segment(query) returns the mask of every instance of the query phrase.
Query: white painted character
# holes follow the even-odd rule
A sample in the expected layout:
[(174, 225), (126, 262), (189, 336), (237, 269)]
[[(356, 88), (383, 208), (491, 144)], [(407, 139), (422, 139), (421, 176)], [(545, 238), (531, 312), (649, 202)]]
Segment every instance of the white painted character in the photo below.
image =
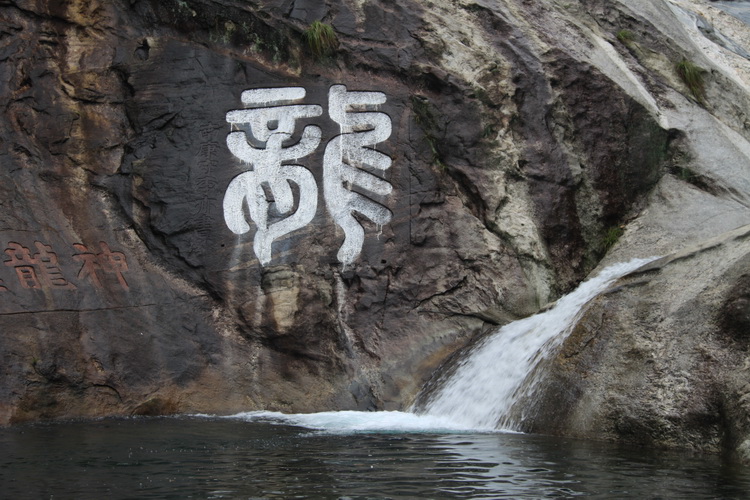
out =
[[(302, 165), (282, 163), (305, 157), (314, 151), (320, 143), (321, 129), (313, 124), (304, 127), (300, 141), (293, 145), (283, 144), (293, 137), (296, 120), (321, 116), (322, 110), (321, 106), (297, 104), (306, 96), (305, 88), (296, 87), (252, 89), (244, 91), (241, 96), (245, 109), (229, 111), (226, 116), (227, 121), (234, 126), (247, 125), (247, 130), (231, 132), (227, 137), (227, 145), (232, 154), (252, 166), (252, 170), (240, 174), (233, 179), (226, 190), (223, 202), (224, 217), (228, 228), (236, 234), (244, 234), (250, 230), (243, 211), (243, 206), (246, 199), (250, 217), (257, 227), (254, 243), (254, 252), (262, 265), (267, 265), (271, 260), (273, 242), (283, 236), (308, 224), (316, 213), (318, 196), (317, 185), (311, 172)], [(273, 202), (279, 214), (289, 216), (269, 225), (269, 211)], [(299, 200), (296, 211), (291, 213), (294, 207), (294, 194), (290, 183), (297, 185), (299, 190)], [(269, 200), (264, 189), (264, 184), (269, 188)]]
[(391, 167), (391, 158), (371, 147), (387, 139), (393, 131), (389, 115), (372, 110), (387, 100), (383, 92), (348, 91), (344, 85), (333, 85), (329, 91), (329, 115), (340, 126), (341, 134), (330, 141), (326, 148), (324, 158), (324, 193), (327, 210), (339, 226), (344, 230), (345, 239), (337, 254), (338, 260), (345, 265), (351, 264), (361, 252), (364, 239), (364, 230), (352, 213), (356, 212), (378, 225), (383, 225), (391, 221), (392, 215), (389, 209), (370, 198), (369, 194), (384, 196), (392, 193), (392, 184), (369, 171), (383, 172)]

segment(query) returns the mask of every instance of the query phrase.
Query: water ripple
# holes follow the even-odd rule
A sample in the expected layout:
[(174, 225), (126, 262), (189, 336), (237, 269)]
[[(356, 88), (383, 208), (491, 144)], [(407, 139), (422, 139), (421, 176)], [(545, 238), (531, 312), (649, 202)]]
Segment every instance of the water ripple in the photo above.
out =
[(746, 470), (714, 457), (681, 453), (653, 452), (601, 444), (528, 435), (491, 433), (360, 433), (338, 434), (285, 424), (220, 418), (166, 418), (114, 420), (14, 427), (0, 430), (0, 486), (4, 498), (218, 498), (561, 498), (586, 497), (741, 498), (750, 490), (750, 479)]

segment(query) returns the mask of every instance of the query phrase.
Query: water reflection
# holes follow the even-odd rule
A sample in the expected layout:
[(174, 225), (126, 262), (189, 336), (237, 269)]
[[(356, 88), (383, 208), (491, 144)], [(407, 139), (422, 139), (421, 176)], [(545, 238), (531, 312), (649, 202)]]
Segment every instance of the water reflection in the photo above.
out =
[[(451, 493), (467, 493), (466, 485), (461, 482), (481, 479), (481, 488), (477, 492), (484, 490), (487, 498), (525, 496), (532, 492), (544, 497), (569, 497), (582, 495), (603, 498), (691, 498), (742, 497), (748, 486), (747, 477), (739, 478), (736, 471), (725, 465), (716, 457), (696, 456), (665, 452), (654, 453), (638, 448), (630, 448), (608, 444), (523, 435), (484, 436), (468, 441), (459, 436), (444, 436), (439, 438), (446, 448), (455, 451), (452, 461), (444, 462), (442, 471), (451, 466), (455, 483)], [(466, 475), (466, 464), (472, 464), (472, 474)]]
[(750, 488), (750, 481), (744, 469), (735, 469), (718, 458), (680, 453), (655, 453), (597, 443), (515, 434), (329, 434), (287, 425), (219, 419), (182, 419), (109, 420), (85, 423), (23, 426), (0, 430), (0, 486), (4, 498), (381, 498), (568, 498), (582, 495), (595, 498), (632, 497), (655, 498), (742, 498)]

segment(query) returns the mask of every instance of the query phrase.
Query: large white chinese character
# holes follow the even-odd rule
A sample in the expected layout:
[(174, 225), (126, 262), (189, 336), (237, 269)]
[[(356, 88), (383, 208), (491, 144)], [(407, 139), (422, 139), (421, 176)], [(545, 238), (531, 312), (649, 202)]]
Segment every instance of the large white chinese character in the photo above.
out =
[[(281, 164), (286, 161), (297, 160), (312, 153), (320, 142), (321, 129), (313, 125), (305, 126), (299, 143), (289, 146), (283, 146), (293, 136), (296, 120), (321, 116), (322, 110), (321, 106), (293, 104), (305, 98), (305, 89), (296, 87), (245, 90), (240, 98), (247, 109), (229, 111), (226, 116), (227, 121), (234, 125), (246, 124), (250, 130), (231, 132), (227, 138), (228, 148), (235, 156), (252, 165), (252, 170), (238, 175), (230, 182), (224, 197), (223, 206), (226, 225), (236, 234), (243, 234), (251, 230), (243, 214), (243, 204), (246, 199), (250, 217), (257, 226), (253, 247), (256, 255), (262, 265), (270, 263), (273, 241), (308, 224), (314, 216), (317, 208), (317, 185), (311, 172), (299, 164)], [(268, 224), (269, 211), (273, 202), (280, 215), (289, 214), (294, 207), (294, 195), (290, 182), (297, 184), (299, 191), (299, 201), (295, 212), (274, 223)], [(268, 200), (263, 185), (268, 187), (270, 196)]]
[(329, 115), (340, 126), (341, 134), (328, 143), (324, 157), (324, 192), (327, 209), (337, 224), (344, 230), (345, 239), (337, 255), (339, 261), (346, 265), (352, 263), (361, 251), (364, 239), (364, 230), (352, 213), (357, 212), (380, 226), (388, 223), (392, 216), (390, 210), (361, 193), (352, 190), (353, 188), (377, 195), (385, 196), (393, 190), (390, 183), (364, 169), (382, 172), (391, 167), (391, 157), (372, 149), (374, 145), (387, 139), (392, 130), (390, 117), (386, 113), (371, 111), (373, 107), (382, 104), (387, 100), (385, 94), (380, 92), (349, 92), (344, 85), (333, 85), (329, 91)]

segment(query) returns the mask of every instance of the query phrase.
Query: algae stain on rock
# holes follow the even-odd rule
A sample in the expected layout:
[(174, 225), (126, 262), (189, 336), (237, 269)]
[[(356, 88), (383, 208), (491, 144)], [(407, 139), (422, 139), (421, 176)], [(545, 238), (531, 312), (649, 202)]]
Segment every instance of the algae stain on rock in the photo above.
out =
[(300, 277), (296, 272), (288, 268), (283, 268), (279, 267), (265, 272), (262, 279), (262, 289), (269, 301), (270, 312), (279, 331), (284, 332), (288, 331), (295, 323), (297, 314), (299, 310), (299, 302), (300, 289), (299, 285)]

